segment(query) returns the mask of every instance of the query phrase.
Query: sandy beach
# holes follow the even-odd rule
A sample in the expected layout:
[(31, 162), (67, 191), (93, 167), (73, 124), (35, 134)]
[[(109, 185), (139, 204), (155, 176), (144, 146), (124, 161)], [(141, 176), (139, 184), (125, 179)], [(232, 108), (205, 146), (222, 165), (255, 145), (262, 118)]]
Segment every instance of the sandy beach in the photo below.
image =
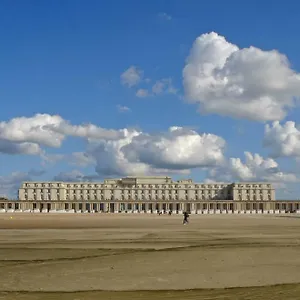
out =
[(202, 295), (209, 299), (223, 295), (223, 299), (253, 299), (266, 293), (274, 299), (283, 291), (288, 290), (284, 299), (295, 299), (295, 295), (300, 295), (300, 289), (298, 285), (300, 281), (300, 217), (290, 215), (286, 216), (250, 215), (192, 215), (188, 225), (182, 226), (182, 216), (175, 215), (169, 216), (163, 215), (75, 214), (1, 214), (0, 219), (0, 299), (44, 299), (54, 299), (59, 296), (63, 299), (122, 299), (163, 299), (196, 299)]

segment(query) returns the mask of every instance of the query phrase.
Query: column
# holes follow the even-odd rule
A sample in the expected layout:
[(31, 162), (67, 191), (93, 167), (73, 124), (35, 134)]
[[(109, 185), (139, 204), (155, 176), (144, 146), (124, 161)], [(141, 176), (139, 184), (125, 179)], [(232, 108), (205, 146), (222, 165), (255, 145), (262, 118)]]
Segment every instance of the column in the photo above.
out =
[(179, 204), (179, 208), (178, 213), (181, 214), (182, 214), (183, 210), (184, 203), (180, 202)]
[(195, 214), (196, 212), (195, 208), (195, 204), (194, 203), (190, 203), (190, 210), (192, 214)]
[(114, 203), (114, 213), (118, 213), (120, 209), (119, 207), (119, 203)]
[(169, 203), (166, 203), (166, 210), (168, 213), (169, 209)]

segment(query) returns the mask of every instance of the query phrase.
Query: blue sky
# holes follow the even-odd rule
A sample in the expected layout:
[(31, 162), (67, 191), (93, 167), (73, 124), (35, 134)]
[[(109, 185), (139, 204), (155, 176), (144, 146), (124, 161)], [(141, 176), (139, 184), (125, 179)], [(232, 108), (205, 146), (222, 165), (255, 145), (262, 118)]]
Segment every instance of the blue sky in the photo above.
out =
[[(110, 176), (123, 176), (135, 173), (168, 173), (175, 178), (192, 177), (195, 181), (214, 180), (228, 181), (239, 180), (270, 180), (276, 185), (278, 198), (297, 198), (298, 166), (300, 154), (299, 105), (286, 104), (295, 97), (300, 97), (297, 82), (300, 69), (300, 44), (298, 40), (300, 5), (297, 1), (253, 1), (249, 2), (233, 1), (216, 1), (212, 3), (199, 1), (130, 1), (2, 1), (0, 5), (0, 34), (1, 38), (0, 73), (0, 123), (0, 193), (11, 194), (23, 179), (42, 180), (84, 178), (90, 176), (100, 179)], [(237, 53), (246, 53), (243, 59), (236, 55), (227, 56), (232, 65), (217, 68), (208, 76), (227, 76), (232, 82), (242, 78), (235, 86), (243, 89), (243, 95), (230, 98), (227, 88), (204, 86), (200, 89), (193, 80), (195, 71), (204, 66), (205, 56), (212, 53), (202, 48), (205, 43), (218, 48), (218, 56), (225, 55), (222, 47), (231, 43), (240, 50), (253, 46), (267, 54), (261, 58), (258, 50), (254, 53), (232, 50)], [(118, 132), (126, 127), (131, 132), (139, 132), (139, 137), (124, 143), (129, 147), (120, 149), (121, 139), (102, 137), (92, 141), (90, 134), (67, 133), (63, 127), (67, 123), (71, 126), (81, 126), (82, 131), (89, 124)], [(59, 115), (60, 133), (63, 137), (59, 146), (53, 146), (49, 141), (56, 138), (57, 130), (47, 136), (48, 142), (40, 136), (32, 138), (32, 132), (45, 133), (54, 121), (34, 121), (36, 114)], [(134, 84), (122, 81), (122, 74), (131, 68), (140, 79)], [(273, 127), (269, 137), (269, 146), (263, 146), (266, 139), (265, 126), (278, 119), (281, 127)], [(274, 56), (269, 51), (274, 49), (288, 58), (289, 66), (277, 60), (279, 54)], [(12, 149), (17, 146), (40, 148), (34, 152), (20, 150), (14, 155)], [(294, 130), (283, 132), (285, 121), (295, 122)], [(87, 158), (88, 162), (82, 163), (74, 156), (75, 152)], [(245, 152), (262, 157), (246, 161)], [(155, 83), (165, 84), (156, 93), (152, 92)], [(137, 97), (137, 91), (147, 90), (148, 97)], [(126, 157), (125, 166), (116, 156), (124, 153)], [(168, 131), (171, 126), (184, 127), (175, 133)], [(189, 64), (193, 70), (184, 74), (183, 70)], [(261, 78), (267, 83), (258, 83), (252, 78)], [(198, 54), (188, 60), (192, 49)], [(12, 126), (11, 119), (20, 124), (18, 128)], [(193, 47), (195, 40), (202, 36), (199, 44)], [(270, 102), (265, 106), (262, 102), (267, 96)], [(295, 73), (292, 79), (286, 70), (291, 70)], [(223, 111), (222, 105), (229, 107), (227, 112)], [(34, 175), (35, 171), (41, 171), (38, 177)], [(243, 164), (239, 170), (239, 158)], [(207, 138), (204, 133), (214, 135)], [(258, 113), (250, 113), (251, 108)]]

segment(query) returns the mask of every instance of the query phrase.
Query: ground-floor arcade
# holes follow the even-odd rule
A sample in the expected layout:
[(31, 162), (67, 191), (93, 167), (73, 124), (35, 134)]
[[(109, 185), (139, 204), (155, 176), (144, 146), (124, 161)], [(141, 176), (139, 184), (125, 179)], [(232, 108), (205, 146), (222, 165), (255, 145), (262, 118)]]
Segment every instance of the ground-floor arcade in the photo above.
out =
[(95, 213), (99, 212), (106, 213), (168, 213), (170, 212), (178, 214), (187, 211), (193, 214), (199, 214), (238, 213), (283, 213), (300, 212), (300, 201), (273, 201), (267, 202), (231, 201), (226, 200), (210, 201), (206, 202), (202, 201), (184, 202), (140, 202), (142, 201), (112, 202), (107, 201), (103, 202), (83, 201), (79, 202), (75, 201), (9, 201), (5, 200), (0, 202), (0, 212), (43, 212), (47, 213), (64, 212), (72, 212), (76, 213), (87, 212)]

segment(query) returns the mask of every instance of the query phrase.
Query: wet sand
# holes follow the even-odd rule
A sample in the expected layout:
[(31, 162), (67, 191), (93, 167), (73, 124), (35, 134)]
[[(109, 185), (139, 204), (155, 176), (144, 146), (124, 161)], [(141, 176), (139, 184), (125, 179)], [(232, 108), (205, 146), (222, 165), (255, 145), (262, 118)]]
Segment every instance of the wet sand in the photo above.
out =
[(274, 299), (284, 290), (284, 298), (300, 296), (300, 255), (300, 217), (293, 216), (225, 215), (192, 215), (190, 225), (182, 226), (182, 216), (165, 216), (136, 214), (132, 215), (86, 214), (2, 214), (0, 220), (0, 299), (58, 299), (112, 299), (169, 299), (197, 299), (201, 296), (207, 299), (216, 299), (221, 296), (225, 299), (255, 299), (265, 293)]

